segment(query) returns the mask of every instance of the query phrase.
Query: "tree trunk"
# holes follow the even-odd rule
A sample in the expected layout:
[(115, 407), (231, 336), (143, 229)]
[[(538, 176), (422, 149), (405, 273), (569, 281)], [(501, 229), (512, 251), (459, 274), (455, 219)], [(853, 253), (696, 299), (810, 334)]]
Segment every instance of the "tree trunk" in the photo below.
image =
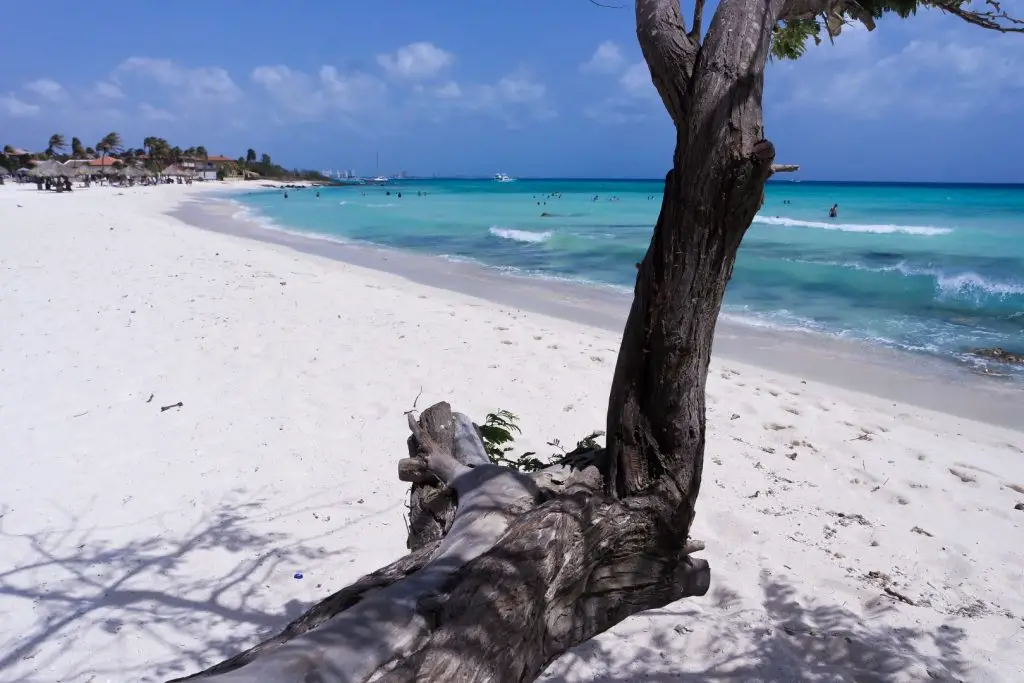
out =
[(704, 545), (688, 538), (700, 484), (705, 442), (705, 384), (716, 321), (740, 242), (762, 201), (764, 185), (771, 172), (775, 149), (763, 137), (761, 110), (763, 75), (773, 27), (784, 8), (780, 0), (721, 0), (703, 45), (685, 31), (677, 0), (636, 0), (637, 34), (655, 85), (677, 128), (676, 148), (652, 242), (638, 272), (635, 294), (617, 361), (607, 417), (607, 450), (578, 455), (570, 462), (529, 475), (481, 461), (482, 444), (470, 421), (441, 403), (426, 410), (417, 422), (410, 415), (410, 454), (399, 463), (400, 478), (411, 483), (409, 555), (328, 598), (287, 627), (283, 633), (192, 678), (270, 683), (377, 681), (518, 682), (534, 680), (554, 658), (635, 613), (707, 591), (711, 575), (707, 563), (690, 556)]

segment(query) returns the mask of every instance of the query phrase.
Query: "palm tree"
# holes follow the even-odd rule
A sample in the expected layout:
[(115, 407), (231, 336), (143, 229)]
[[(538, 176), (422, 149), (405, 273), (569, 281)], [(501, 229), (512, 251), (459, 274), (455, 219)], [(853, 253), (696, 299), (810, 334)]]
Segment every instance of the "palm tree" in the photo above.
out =
[(64, 136), (58, 133), (56, 133), (50, 136), (46, 152), (47, 156), (53, 157), (55, 153), (67, 147)]
[(81, 159), (85, 157), (86, 153), (79, 138), (74, 136), (71, 141), (71, 154), (72, 158), (77, 159)]
[(106, 156), (117, 153), (122, 148), (123, 144), (121, 136), (115, 132), (111, 132), (97, 143), (96, 148), (101, 154), (101, 167), (105, 167), (105, 160)]
[(266, 153), (261, 155), (261, 164), (268, 166), (272, 165), (272, 161), (270, 155)]
[(207, 162), (209, 156), (207, 150), (205, 146), (199, 145), (201, 146), (196, 147), (195, 151), (198, 157)]

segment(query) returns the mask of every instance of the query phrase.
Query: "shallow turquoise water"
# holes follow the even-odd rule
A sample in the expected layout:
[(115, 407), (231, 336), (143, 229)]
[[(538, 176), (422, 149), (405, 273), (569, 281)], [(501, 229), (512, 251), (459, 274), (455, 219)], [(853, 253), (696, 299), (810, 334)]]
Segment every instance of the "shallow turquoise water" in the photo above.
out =
[[(808, 329), (962, 360), (964, 348), (997, 346), (1024, 353), (1024, 186), (911, 185), (770, 182), (766, 202), (744, 240), (726, 297), (725, 313), (748, 323)], [(288, 192), (258, 192), (234, 197), (270, 226), (469, 260), (534, 276), (573, 279), (632, 290), (636, 263), (645, 252), (660, 205), (661, 181), (520, 180), (509, 184), (485, 180), (397, 181), (382, 187), (358, 186)], [(827, 217), (831, 204), (840, 205), (837, 219)]]

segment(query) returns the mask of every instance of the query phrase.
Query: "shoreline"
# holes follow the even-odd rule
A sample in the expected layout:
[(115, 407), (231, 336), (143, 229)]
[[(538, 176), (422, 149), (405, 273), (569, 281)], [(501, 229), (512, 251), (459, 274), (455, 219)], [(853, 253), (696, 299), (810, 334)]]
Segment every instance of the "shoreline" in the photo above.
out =
[[(288, 245), (195, 228), (173, 217), (177, 206), (227, 187), (93, 188), (68, 195), (0, 188), (0, 212), (10, 219), (0, 230), (0, 316), (11, 329), (0, 346), (0, 437), (9, 471), (0, 480), (0, 683), (131, 681), (156, 683), (200, 670), (274, 635), (310, 606), (406, 553), (408, 486), (396, 478), (396, 462), (407, 455), (406, 409), (445, 401), (474, 419), (505, 408), (521, 418), (513, 455), (532, 450), (542, 458), (602, 426), (620, 332), (565, 320), (599, 315), (620, 328), (622, 312), (588, 291), (502, 277), (476, 268), (392, 252), (356, 249), (369, 268), (302, 252)], [(1014, 681), (1024, 676), (1019, 654), (1024, 614), (1020, 585), (1024, 551), (1012, 542), (1024, 529), (1024, 433), (802, 379), (814, 373), (859, 370), (783, 335), (741, 328), (738, 340), (719, 332), (718, 345), (748, 351), (765, 338), (772, 352), (801, 361), (797, 377), (714, 356), (707, 381), (707, 447), (693, 537), (704, 541), (714, 580), (708, 594), (635, 615), (554, 661), (539, 680), (549, 683), (600, 683), (612, 672), (622, 680), (759, 680), (842, 679)], [(562, 319), (488, 301), (486, 295), (526, 304), (525, 289)], [(439, 281), (434, 287), (384, 271), (417, 266), (417, 277)], [(955, 386), (948, 394), (968, 405), (970, 393)]]
[[(730, 320), (727, 312), (718, 318), (713, 356), (806, 380), (988, 424), (1024, 431), (1018, 406), (1024, 404), (1024, 387), (1010, 378), (985, 377), (948, 360), (808, 331), (779, 329)], [(348, 242), (264, 226), (256, 222), (234, 217), (238, 209), (227, 193), (192, 195), (167, 213), (194, 227), (271, 244), (400, 277), (416, 283), (620, 334), (633, 297), (601, 286), (505, 273), (484, 265), (368, 244)]]

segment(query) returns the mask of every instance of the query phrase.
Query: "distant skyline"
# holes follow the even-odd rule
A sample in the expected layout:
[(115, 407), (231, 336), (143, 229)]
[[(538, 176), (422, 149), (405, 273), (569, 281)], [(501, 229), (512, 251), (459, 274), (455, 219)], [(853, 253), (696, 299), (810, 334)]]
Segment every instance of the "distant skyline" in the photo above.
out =
[[(637, 48), (631, 9), (604, 9), (584, 0), (465, 3), (448, 0), (376, 4), (220, 0), (215, 3), (127, 3), (114, 0), (98, 5), (60, 0), (19, 5), (11, 13), (19, 27), (44, 27), (62, 38), (41, 40), (37, 30), (13, 31), (4, 36), (8, 59), (0, 76), (0, 142), (39, 151), (53, 132), (91, 144), (115, 129), (130, 147), (141, 147), (144, 136), (157, 135), (183, 147), (203, 145), (212, 153), (237, 157), (250, 147), (289, 167), (345, 169), (372, 175), (380, 154), (380, 172), (426, 176), (487, 175), (500, 171), (519, 177), (662, 177), (670, 164), (674, 134)], [(907, 20), (885, 18), (874, 32), (848, 26), (832, 45), (811, 46), (803, 60), (769, 64), (765, 98), (766, 134), (777, 146), (777, 162), (801, 164), (800, 180), (830, 180), (1024, 183), (1024, 36), (992, 34), (932, 10)]]

